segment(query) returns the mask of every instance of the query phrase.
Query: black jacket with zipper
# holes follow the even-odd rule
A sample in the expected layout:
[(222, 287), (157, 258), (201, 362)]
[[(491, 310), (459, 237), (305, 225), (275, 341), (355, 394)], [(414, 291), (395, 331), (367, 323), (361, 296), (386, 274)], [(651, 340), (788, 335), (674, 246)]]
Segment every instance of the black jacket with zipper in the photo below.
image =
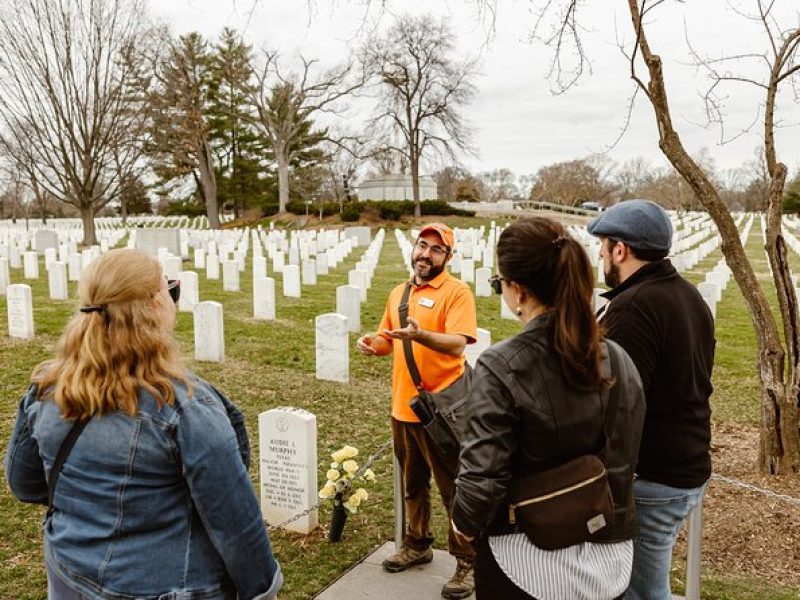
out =
[(602, 295), (610, 301), (600, 319), (608, 337), (624, 348), (636, 366), (643, 384), (647, 405), (642, 439), (636, 473), (643, 479), (678, 488), (696, 488), (709, 479), (712, 467), (710, 456), (710, 397), (713, 390), (711, 380), (715, 349), (714, 322), (709, 309), (696, 287), (680, 276), (667, 259), (646, 264), (612, 290)]
[[(452, 516), (459, 531), (471, 536), (503, 534), (516, 530), (508, 521), (508, 487), (511, 479), (555, 466), (584, 454), (598, 454), (605, 447), (604, 414), (600, 391), (581, 391), (565, 380), (554, 347), (554, 320), (552, 314), (545, 314), (529, 322), (521, 333), (486, 350), (477, 363), (464, 426)], [(591, 537), (592, 542), (615, 542), (633, 538), (636, 530), (632, 486), (645, 409), (643, 392), (636, 368), (625, 352), (612, 342), (605, 343), (614, 347), (613, 383), (609, 397), (615, 394), (617, 406), (609, 434), (609, 451), (605, 461), (614, 503), (614, 521)], [(602, 360), (608, 360), (608, 350), (604, 347)]]

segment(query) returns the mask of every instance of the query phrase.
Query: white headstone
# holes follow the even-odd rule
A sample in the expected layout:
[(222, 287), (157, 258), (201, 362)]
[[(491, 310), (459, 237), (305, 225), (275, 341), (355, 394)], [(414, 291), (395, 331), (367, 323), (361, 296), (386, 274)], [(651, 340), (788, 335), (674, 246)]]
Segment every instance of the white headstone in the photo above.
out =
[(25, 284), (13, 284), (6, 287), (7, 303), (8, 326), (9, 336), (14, 338), (29, 339), (34, 337), (34, 325), (31, 287)]
[(712, 316), (716, 319), (716, 308), (718, 292), (717, 284), (705, 282), (697, 285), (698, 290), (710, 309)]
[(345, 383), (349, 382), (349, 342), (347, 316), (335, 313), (327, 313), (316, 317), (315, 321), (316, 337), (316, 378), (323, 380), (341, 382)]
[(316, 259), (316, 263), (317, 275), (326, 275), (329, 273), (328, 262), (328, 258), (326, 253), (322, 253), (317, 255)]
[(462, 259), (460, 273), (462, 281), (470, 283), (474, 281), (475, 277), (474, 271), (474, 267), (475, 263), (473, 259), (469, 258)]
[(207, 280), (219, 280), (219, 263), (218, 256), (214, 254), (209, 254), (206, 258), (206, 276)]
[(10, 283), (10, 279), (9, 264), (8, 259), (4, 257), (0, 257), (0, 296), (5, 296), (7, 287)]
[(173, 255), (181, 256), (180, 233), (179, 229), (152, 228), (136, 228), (136, 242), (135, 247), (155, 257), (158, 257), (158, 249), (163, 248)]
[(198, 274), (194, 271), (181, 271), (177, 274), (180, 281), (181, 291), (178, 307), (181, 312), (193, 312), (196, 306), (199, 302), (199, 291)]
[(259, 277), (267, 277), (267, 263), (266, 258), (260, 255), (258, 255), (253, 257), (252, 267), (253, 275), (254, 280)]
[(199, 270), (201, 269), (205, 269), (205, 265), (206, 251), (202, 248), (197, 248), (194, 252), (194, 265), (195, 269)]
[(491, 346), (491, 333), (488, 329), (477, 328), (477, 341), (473, 344), (468, 344), (465, 348), (465, 355), (468, 363), (473, 367), (475, 367), (475, 365), (482, 352)]
[(46, 249), (51, 248), (57, 251), (58, 247), (58, 233), (54, 230), (41, 229), (34, 232), (33, 248), (39, 255), (43, 255)]
[(301, 285), (299, 267), (296, 265), (285, 265), (282, 270), (283, 280), (283, 295), (286, 297), (292, 297), (301, 298)]
[(163, 259), (162, 263), (164, 274), (168, 279), (178, 279), (178, 275), (182, 269), (182, 259), (178, 256), (168, 256)]
[(49, 247), (44, 250), (45, 262), (45, 269), (49, 271), (53, 263), (58, 260), (58, 250)]
[(70, 253), (68, 261), (68, 277), (69, 281), (78, 282), (82, 268), (82, 258), (80, 254), (74, 253)]
[(218, 362), (223, 362), (225, 357), (225, 350), (223, 316), (223, 308), (220, 303), (212, 301), (205, 301), (197, 304), (194, 311), (194, 327), (195, 359), (199, 361)]
[(68, 300), (67, 265), (62, 262), (56, 261), (51, 264), (48, 274), (49, 286), (49, 298), (55, 300)]
[[(263, 517), (270, 524), (276, 524), (307, 510), (317, 502), (317, 427), (315, 415), (300, 409), (283, 407), (265, 411), (259, 415), (260, 494)], [(318, 523), (317, 510), (286, 525), (287, 529), (307, 535), (316, 528)]]
[(492, 290), (489, 281), (490, 276), (491, 278), (492, 272), (490, 268), (482, 267), (475, 270), (475, 297), (490, 297), (492, 294)]
[(254, 318), (262, 320), (274, 320), (276, 316), (275, 289), (275, 283), (274, 279), (263, 276), (256, 276), (253, 280), (253, 302)]
[(233, 292), (237, 292), (240, 290), (239, 277), (239, 266), (237, 261), (233, 260), (226, 260), (223, 264), (223, 291)]
[(356, 287), (360, 290), (360, 294), (361, 302), (365, 302), (367, 299), (367, 288), (368, 274), (366, 271), (355, 269), (348, 272), (348, 281), (349, 285)]
[(28, 251), (23, 253), (24, 279), (39, 279), (38, 257), (37, 253), (33, 251)]
[(302, 260), (302, 285), (316, 285), (317, 281), (316, 261), (313, 259)]
[(349, 285), (345, 285), (336, 287), (336, 312), (347, 317), (348, 332), (360, 332), (361, 328), (360, 317), (360, 313), (361, 303), (360, 298), (361, 292), (359, 288)]

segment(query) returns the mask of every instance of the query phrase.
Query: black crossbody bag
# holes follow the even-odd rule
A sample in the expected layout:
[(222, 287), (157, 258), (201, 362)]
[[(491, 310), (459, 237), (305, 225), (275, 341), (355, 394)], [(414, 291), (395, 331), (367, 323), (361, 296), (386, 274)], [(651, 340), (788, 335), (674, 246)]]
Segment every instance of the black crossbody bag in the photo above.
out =
[(76, 420), (70, 429), (62, 443), (57, 454), (51, 469), (47, 480), (48, 490), (48, 509), (45, 518), (46, 521), (52, 514), (54, 510), (53, 503), (55, 488), (62, 468), (75, 443), (87, 424), (89, 420)]
[[(464, 404), (468, 398), (472, 377), (472, 368), (465, 362), (463, 374), (448, 387), (438, 392), (430, 392), (425, 389), (413, 355), (412, 341), (405, 339), (402, 342), (406, 364), (418, 394), (410, 403), (411, 409), (419, 419), (429, 438), (439, 449), (442, 455), (450, 458), (458, 456)], [(408, 301), (412, 286), (410, 282), (405, 287), (398, 309), (401, 328), (407, 327)]]

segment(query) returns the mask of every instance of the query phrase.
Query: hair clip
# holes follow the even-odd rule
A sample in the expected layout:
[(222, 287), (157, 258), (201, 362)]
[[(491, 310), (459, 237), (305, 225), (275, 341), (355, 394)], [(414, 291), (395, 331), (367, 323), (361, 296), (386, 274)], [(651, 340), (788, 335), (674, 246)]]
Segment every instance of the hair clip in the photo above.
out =
[(561, 249), (569, 238), (567, 236), (563, 235), (559, 235), (559, 236), (555, 238), (552, 242), (553, 245), (559, 249)]
[(79, 308), (80, 312), (85, 313), (102, 312), (104, 311), (104, 307), (100, 305), (95, 305), (97, 306), (89, 306), (81, 307)]

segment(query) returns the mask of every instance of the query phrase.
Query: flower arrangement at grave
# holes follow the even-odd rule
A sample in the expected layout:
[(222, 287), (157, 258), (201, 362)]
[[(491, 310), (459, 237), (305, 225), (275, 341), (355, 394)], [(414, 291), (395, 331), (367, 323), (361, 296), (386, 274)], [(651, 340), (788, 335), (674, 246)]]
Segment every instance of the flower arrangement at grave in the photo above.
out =
[(354, 459), (358, 456), (358, 448), (346, 445), (330, 455), (333, 460), (326, 474), (326, 483), (318, 494), (321, 499), (333, 498), (334, 502), (332, 521), (329, 536), (329, 541), (340, 541), (347, 514), (345, 509), (351, 513), (356, 513), (364, 501), (368, 500), (369, 494), (363, 486), (354, 487), (359, 483), (373, 483), (376, 478), (371, 468), (362, 469)]
[(334, 497), (335, 501), (340, 501), (349, 512), (356, 513), (362, 502), (370, 497), (364, 487), (353, 488), (355, 482), (371, 483), (375, 481), (375, 473), (369, 468), (359, 472), (360, 465), (353, 459), (358, 456), (358, 448), (347, 445), (330, 455), (333, 460), (326, 474), (327, 481), (319, 494), (320, 499), (327, 499)]

